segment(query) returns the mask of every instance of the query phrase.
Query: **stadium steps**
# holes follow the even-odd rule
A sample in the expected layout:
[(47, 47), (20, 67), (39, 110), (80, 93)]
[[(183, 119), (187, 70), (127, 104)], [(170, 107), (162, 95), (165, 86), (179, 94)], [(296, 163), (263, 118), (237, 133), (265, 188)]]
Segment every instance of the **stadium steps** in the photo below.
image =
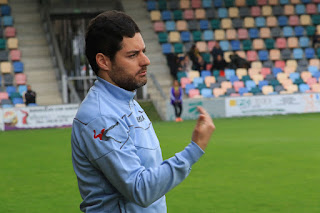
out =
[[(122, 0), (122, 2), (125, 12), (129, 15), (135, 20), (139, 27), (141, 31), (147, 50), (146, 55), (150, 58), (151, 63), (148, 67), (148, 72), (153, 74), (159, 83), (163, 91), (166, 95), (168, 100), (170, 88), (172, 84), (172, 80), (165, 56), (162, 54), (162, 50), (158, 40), (157, 36), (154, 31), (150, 18), (149, 12), (147, 11), (145, 2), (142, 0), (137, 1), (127, 0)], [(155, 104), (156, 101), (156, 107), (160, 115), (164, 120), (166, 100), (162, 99), (159, 92), (154, 84), (149, 77), (147, 87), (148, 85), (148, 93)]]
[(12, 9), (12, 15), (14, 19), (14, 25), (17, 30), (17, 37), (19, 41), (19, 49), (21, 50), (22, 56), (21, 60), (24, 64), (24, 72), (27, 77), (27, 83), (31, 85), (33, 90), (37, 93), (37, 103), (40, 105), (48, 105), (61, 104), (62, 100), (55, 74), (55, 69), (53, 63), (52, 63), (48, 45), (44, 31), (42, 27), (38, 2), (37, 0), (30, 0), (26, 1), (22, 0), (11, 0), (10, 5)]

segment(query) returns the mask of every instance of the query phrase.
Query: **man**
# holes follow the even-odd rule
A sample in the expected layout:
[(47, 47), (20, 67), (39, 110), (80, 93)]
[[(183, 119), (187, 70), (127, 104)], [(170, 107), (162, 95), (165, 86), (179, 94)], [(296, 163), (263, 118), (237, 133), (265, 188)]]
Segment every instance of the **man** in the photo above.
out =
[(150, 121), (144, 111), (134, 99), (136, 89), (146, 84), (147, 80), (147, 66), (151, 63), (145, 54), (145, 45), (137, 25), (130, 17), (123, 13), (115, 11), (109, 11), (99, 15), (90, 22), (86, 35), (86, 54), (92, 68), (97, 75), (98, 79), (80, 106), (73, 123), (72, 138), (72, 155), (73, 165), (78, 181), (79, 188), (83, 201), (80, 205), (80, 209), (84, 212), (120, 212), (139, 213), (166, 212), (165, 194), (188, 176), (192, 165), (199, 159), (207, 145), (211, 135), (215, 128), (210, 116), (203, 108), (199, 108), (200, 114), (198, 121), (192, 136), (192, 142), (184, 150), (167, 160), (163, 161), (159, 143)]
[(223, 51), (220, 46), (219, 42), (216, 42), (211, 52), (211, 53), (213, 57), (213, 63), (216, 61), (219, 55), (220, 55), (222, 59), (223, 57)]
[(29, 105), (31, 103), (36, 103), (36, 93), (31, 89), (31, 85), (28, 85), (27, 88), (27, 92), (25, 94), (25, 99), (26, 103), (24, 104)]

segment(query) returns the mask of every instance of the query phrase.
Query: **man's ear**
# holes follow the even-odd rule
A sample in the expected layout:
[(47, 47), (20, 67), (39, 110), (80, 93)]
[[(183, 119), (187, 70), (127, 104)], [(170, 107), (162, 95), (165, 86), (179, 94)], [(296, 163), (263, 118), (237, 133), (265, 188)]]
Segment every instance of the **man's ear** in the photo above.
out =
[(96, 56), (96, 62), (98, 66), (99, 66), (101, 70), (108, 71), (111, 69), (111, 62), (109, 58), (110, 57), (108, 57), (101, 53), (97, 53)]

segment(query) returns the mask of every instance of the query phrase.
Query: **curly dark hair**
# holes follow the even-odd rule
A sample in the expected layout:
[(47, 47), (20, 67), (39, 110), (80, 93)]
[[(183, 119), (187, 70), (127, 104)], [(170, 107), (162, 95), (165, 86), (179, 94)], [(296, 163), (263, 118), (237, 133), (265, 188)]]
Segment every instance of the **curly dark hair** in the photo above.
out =
[(100, 14), (91, 20), (88, 26), (85, 39), (86, 43), (85, 50), (86, 56), (94, 72), (98, 75), (99, 67), (96, 62), (96, 54), (101, 53), (108, 57), (113, 62), (115, 55), (118, 51), (122, 49), (122, 43), (123, 37), (128, 37), (133, 38), (135, 34), (140, 32), (139, 28), (132, 18), (124, 13), (119, 11), (111, 10), (113, 11), (107, 11)]

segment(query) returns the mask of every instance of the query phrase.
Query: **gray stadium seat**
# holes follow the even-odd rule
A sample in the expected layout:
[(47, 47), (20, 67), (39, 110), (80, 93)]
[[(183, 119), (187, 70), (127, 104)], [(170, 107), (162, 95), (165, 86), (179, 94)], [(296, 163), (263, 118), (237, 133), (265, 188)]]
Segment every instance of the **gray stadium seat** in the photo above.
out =
[(12, 74), (4, 74), (3, 77), (5, 87), (6, 86), (13, 85), (13, 81), (14, 77)]
[(249, 8), (247, 7), (240, 7), (239, 10), (239, 16), (242, 17), (246, 17), (251, 15), (251, 12)]
[(289, 49), (285, 49), (281, 50), (281, 57), (283, 60), (287, 60), (291, 59), (291, 50)]
[(275, 91), (278, 93), (280, 93), (280, 91), (284, 91), (285, 90), (283, 86), (282, 85), (279, 85), (275, 86)]
[(213, 19), (218, 18), (218, 15), (215, 9), (213, 8), (209, 8), (207, 9), (206, 10), (206, 15), (207, 19)]
[(274, 6), (272, 10), (274, 16), (279, 16), (283, 15), (283, 7), (281, 6), (276, 5), (278, 6)]
[(4, 50), (2, 51), (0, 51), (0, 61), (8, 61), (9, 57), (8, 58), (9, 54), (8, 51)]
[(242, 28), (243, 26), (243, 19), (237, 18), (233, 19), (232, 22), (233, 28)]
[(272, 68), (273, 66), (273, 62), (271, 61), (264, 61), (263, 63), (263, 67)]
[(281, 35), (281, 28), (277, 27), (273, 27), (275, 28), (271, 28), (271, 36), (274, 38), (280, 37)]
[(199, 23), (195, 20), (191, 20), (189, 21), (188, 22), (188, 29), (191, 31), (198, 30), (199, 29), (198, 24)]

